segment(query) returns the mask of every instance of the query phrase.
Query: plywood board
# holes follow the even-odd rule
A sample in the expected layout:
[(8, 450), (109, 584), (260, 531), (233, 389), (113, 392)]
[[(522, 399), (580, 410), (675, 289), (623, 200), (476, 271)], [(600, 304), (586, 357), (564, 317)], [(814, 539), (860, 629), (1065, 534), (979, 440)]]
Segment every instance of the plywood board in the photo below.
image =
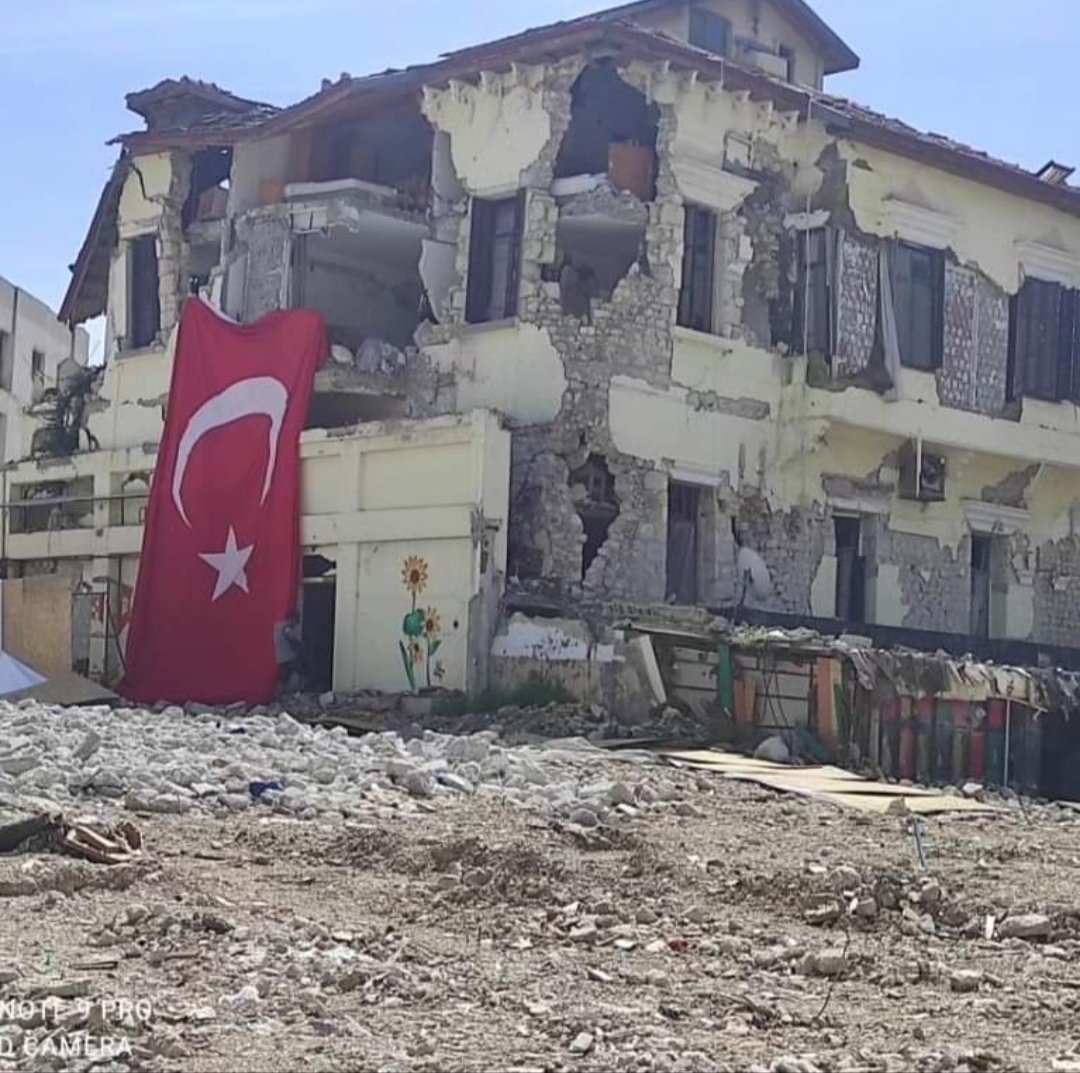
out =
[(72, 604), (73, 584), (70, 576), (53, 574), (6, 580), (2, 582), (3, 627), (2, 632), (4, 650), (48, 678), (72, 673)]
[(778, 791), (815, 798), (868, 812), (884, 813), (898, 800), (902, 800), (909, 811), (921, 814), (945, 812), (994, 812), (996, 808), (977, 801), (921, 788), (873, 781), (846, 770), (830, 765), (803, 767), (785, 765), (732, 753), (710, 750), (689, 750), (662, 754), (671, 761), (704, 770), (710, 770), (725, 778), (756, 783)]

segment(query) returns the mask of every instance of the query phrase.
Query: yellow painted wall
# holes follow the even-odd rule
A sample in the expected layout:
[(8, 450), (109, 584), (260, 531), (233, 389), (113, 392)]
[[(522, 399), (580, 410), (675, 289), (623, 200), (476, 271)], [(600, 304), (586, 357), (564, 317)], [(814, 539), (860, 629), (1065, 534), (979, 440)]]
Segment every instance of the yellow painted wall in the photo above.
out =
[(470, 193), (481, 196), (497, 195), (515, 191), (520, 184), (521, 172), (535, 161), (551, 134), (550, 116), (544, 108), (538, 88), (541, 72), (523, 67), (504, 75), (487, 74), (477, 86), (454, 82), (446, 89), (424, 88), (423, 112), (433, 125), (451, 135), (451, 154), (458, 177)]
[[(437, 657), (445, 671), (439, 685), (464, 689), (469, 682), (467, 645), (474, 599), (484, 586), (497, 582), (505, 572), (510, 452), (510, 437), (492, 413), (478, 411), (424, 421), (373, 422), (343, 435), (321, 430), (304, 432), (301, 445), (303, 504), (300, 541), (337, 562), (337, 602), (334, 685), (337, 690), (369, 688), (399, 691), (407, 686), (398, 645), (404, 616), (413, 601), (401, 582), (404, 559), (417, 555), (425, 561), (428, 580), (416, 606), (436, 609), (443, 627)], [(141, 546), (141, 526), (107, 526), (107, 508), (101, 506), (99, 528), (7, 535), (7, 553), (13, 560), (80, 559), (92, 564), (88, 581), (107, 572), (106, 557), (137, 556)], [(95, 495), (106, 496), (129, 472), (153, 469), (155, 454), (143, 446), (77, 455), (46, 470), (26, 462), (9, 475), (9, 484), (92, 476)], [(488, 554), (482, 557), (480, 545), (486, 525), (492, 538)]]
[(551, 341), (546, 329), (528, 324), (513, 323), (505, 325), (467, 329), (448, 343), (425, 348), (436, 368), (455, 374), (456, 408), (462, 412), (477, 407), (495, 409), (518, 421), (534, 423), (552, 420), (558, 412), (567, 383), (562, 360)]

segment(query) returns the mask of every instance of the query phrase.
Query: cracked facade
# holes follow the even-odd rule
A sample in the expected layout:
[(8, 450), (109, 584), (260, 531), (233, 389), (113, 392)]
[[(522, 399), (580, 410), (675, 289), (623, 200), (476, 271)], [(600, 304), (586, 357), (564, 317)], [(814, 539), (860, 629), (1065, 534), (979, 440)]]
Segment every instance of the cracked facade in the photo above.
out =
[[(279, 111), (185, 79), (133, 96), (148, 129), (122, 138), (123, 152), (78, 262), (64, 312), (71, 321), (107, 311), (109, 365), (88, 423), (103, 449), (57, 463), (114, 491), (128, 474), (150, 471), (167, 394), (170, 337), (184, 296), (197, 290), (242, 322), (279, 307), (309, 305), (325, 313), (335, 351), (317, 384), (309, 440), (380, 434), (402, 447), (434, 422), (490, 410), (509, 436), (502, 508), (471, 533), (474, 551), (495, 531), (499, 551), (483, 584), (471, 576), (465, 600), (484, 596), (483, 630), (519, 610), (588, 620), (598, 640), (619, 608), (667, 603), (832, 621), (839, 630), (881, 626), (952, 635), (961, 651), (984, 638), (1073, 648), (1080, 617), (1080, 335), (1080, 191), (825, 94), (824, 78), (858, 59), (800, 0), (646, 1), (455, 54), (429, 66), (329, 84), (309, 100)], [(492, 648), (481, 632), (468, 641), (478, 666)], [(310, 497), (335, 503), (311, 466)], [(22, 560), (51, 558), (26, 534)], [(383, 682), (334, 669), (338, 685)], [(12, 480), (35, 478), (29, 463)]]

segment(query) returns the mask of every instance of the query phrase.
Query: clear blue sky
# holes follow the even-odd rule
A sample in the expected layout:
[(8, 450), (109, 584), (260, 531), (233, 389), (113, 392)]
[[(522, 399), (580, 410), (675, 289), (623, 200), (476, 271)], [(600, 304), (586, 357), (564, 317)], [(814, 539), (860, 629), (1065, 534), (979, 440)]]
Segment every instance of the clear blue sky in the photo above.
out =
[[(366, 73), (434, 59), (438, 53), (612, 5), (601, 0), (539, 0), (535, 4), (498, 0), (236, 0), (6, 0), (0, 37), (0, 127), (4, 140), (0, 178), (0, 273), (56, 306), (116, 150), (103, 144), (116, 133), (137, 128), (141, 121), (124, 109), (124, 93), (182, 74), (206, 79), (246, 96), (286, 105), (317, 90), (321, 77)], [(860, 71), (832, 78), (828, 88), (920, 127), (949, 135), (1026, 166), (1039, 167), (1051, 157), (1080, 166), (1074, 70), (1080, 48), (1079, 0), (1029, 0), (1021, 5), (1005, 0), (811, 0), (818, 11), (863, 58)]]

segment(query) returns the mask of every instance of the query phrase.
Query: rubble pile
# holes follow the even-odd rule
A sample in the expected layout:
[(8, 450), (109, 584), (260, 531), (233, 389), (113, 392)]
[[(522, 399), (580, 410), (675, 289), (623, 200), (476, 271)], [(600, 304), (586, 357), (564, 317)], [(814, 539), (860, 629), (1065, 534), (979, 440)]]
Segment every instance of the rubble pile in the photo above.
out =
[(674, 783), (659, 774), (655, 757), (645, 753), (619, 753), (617, 778), (601, 773), (611, 756), (579, 738), (511, 748), (500, 743), (493, 729), (466, 736), (442, 735), (430, 730), (408, 741), (391, 731), (351, 736), (341, 727), (326, 729), (299, 722), (289, 715), (191, 714), (176, 706), (159, 712), (101, 707), (58, 709), (22, 702), (18, 706), (0, 705), (0, 796), (63, 806), (70, 802), (114, 803), (136, 813), (181, 814), (191, 812), (225, 815), (264, 806), (305, 818), (341, 818), (423, 802), (476, 794), (562, 818), (583, 828), (623, 822), (675, 799)]

